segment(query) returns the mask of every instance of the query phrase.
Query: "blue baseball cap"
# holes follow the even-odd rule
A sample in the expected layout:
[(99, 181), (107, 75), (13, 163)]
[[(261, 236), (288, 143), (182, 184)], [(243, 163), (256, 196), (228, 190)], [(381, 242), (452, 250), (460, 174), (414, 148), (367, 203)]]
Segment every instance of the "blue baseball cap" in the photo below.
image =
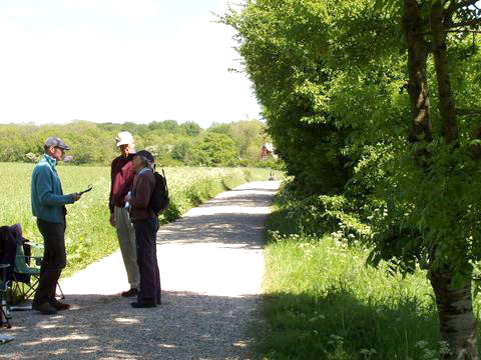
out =
[(52, 147), (51, 146), (60, 148), (64, 150), (70, 150), (70, 147), (65, 144), (60, 138), (56, 137), (50, 137), (45, 141), (44, 145), (48, 147)]

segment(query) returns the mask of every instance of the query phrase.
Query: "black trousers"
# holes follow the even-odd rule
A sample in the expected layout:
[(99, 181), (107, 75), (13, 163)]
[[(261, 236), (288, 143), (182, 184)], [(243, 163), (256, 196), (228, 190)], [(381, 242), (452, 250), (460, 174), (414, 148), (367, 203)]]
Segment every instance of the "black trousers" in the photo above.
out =
[(33, 301), (34, 304), (41, 304), (47, 302), (51, 303), (55, 300), (56, 286), (61, 274), (62, 269), (66, 267), (66, 260), (65, 241), (64, 237), (66, 225), (64, 224), (53, 223), (37, 219), (37, 226), (44, 239), (44, 255), (41, 267), (39, 283)]
[(138, 220), (134, 221), (134, 226), (136, 238), (137, 252), (137, 259), (140, 275), (140, 290), (138, 296), (138, 302), (145, 303), (150, 303), (161, 304), (161, 292), (160, 277), (157, 259), (156, 242), (156, 235), (159, 227), (158, 220), (154, 218), (146, 220)]

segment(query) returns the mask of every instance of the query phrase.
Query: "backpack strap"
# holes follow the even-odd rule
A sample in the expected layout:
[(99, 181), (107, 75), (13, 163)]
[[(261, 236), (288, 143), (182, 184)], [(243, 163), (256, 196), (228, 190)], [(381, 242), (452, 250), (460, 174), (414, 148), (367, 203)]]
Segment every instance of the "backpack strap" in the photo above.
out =
[(167, 182), (165, 173), (164, 169), (162, 169), (162, 173), (165, 183), (166, 187), (167, 186)]

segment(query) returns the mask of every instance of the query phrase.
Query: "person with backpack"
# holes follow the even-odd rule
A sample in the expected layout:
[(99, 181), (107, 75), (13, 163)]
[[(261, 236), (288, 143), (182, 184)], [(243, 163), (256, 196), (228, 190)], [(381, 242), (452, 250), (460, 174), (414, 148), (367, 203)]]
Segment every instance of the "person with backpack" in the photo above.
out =
[(157, 259), (156, 240), (156, 236), (159, 226), (157, 214), (154, 210), (155, 205), (153, 200), (157, 197), (158, 183), (156, 173), (154, 175), (155, 159), (150, 152), (144, 150), (137, 153), (133, 159), (133, 167), (135, 175), (131, 192), (127, 195), (125, 200), (130, 210), (130, 217), (134, 226), (137, 246), (137, 259), (140, 275), (140, 287), (137, 301), (130, 304), (135, 308), (146, 308), (155, 307), (161, 303), (160, 277)]

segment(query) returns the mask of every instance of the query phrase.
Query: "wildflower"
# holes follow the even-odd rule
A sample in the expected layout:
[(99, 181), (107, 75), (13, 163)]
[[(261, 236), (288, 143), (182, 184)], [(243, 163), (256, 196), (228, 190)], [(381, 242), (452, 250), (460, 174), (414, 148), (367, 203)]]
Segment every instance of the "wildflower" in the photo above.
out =
[(415, 347), (422, 349), (427, 347), (428, 343), (428, 342), (424, 340), (419, 340), (421, 341), (416, 342)]

